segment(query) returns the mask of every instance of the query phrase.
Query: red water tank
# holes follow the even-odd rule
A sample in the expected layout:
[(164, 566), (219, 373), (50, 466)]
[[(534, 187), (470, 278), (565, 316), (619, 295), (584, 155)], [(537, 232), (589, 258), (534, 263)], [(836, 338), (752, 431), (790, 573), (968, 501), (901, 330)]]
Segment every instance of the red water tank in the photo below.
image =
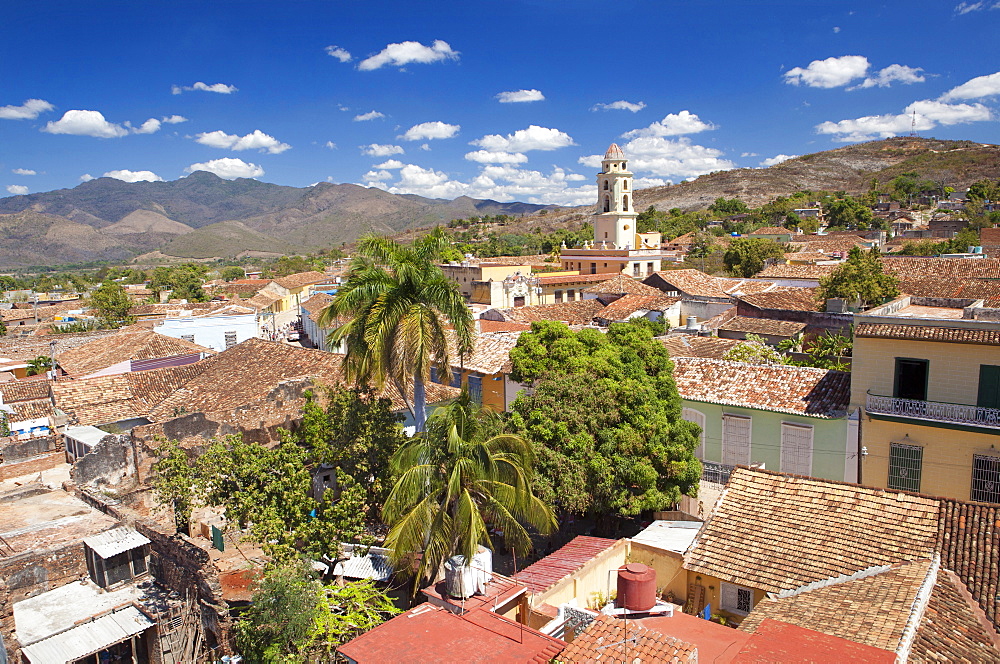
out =
[(656, 603), (656, 574), (654, 570), (646, 565), (638, 563), (629, 563), (618, 569), (616, 606), (625, 608), (632, 611), (645, 611), (651, 609)]

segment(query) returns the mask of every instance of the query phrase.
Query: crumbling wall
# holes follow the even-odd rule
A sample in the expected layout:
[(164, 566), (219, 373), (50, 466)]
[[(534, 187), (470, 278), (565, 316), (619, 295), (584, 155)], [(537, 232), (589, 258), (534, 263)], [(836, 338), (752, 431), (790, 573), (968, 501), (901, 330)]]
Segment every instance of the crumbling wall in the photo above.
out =
[(0, 438), (0, 460), (6, 463), (21, 461), (59, 449), (56, 436), (47, 436), (21, 440), (10, 438)]
[(17, 462), (11, 463), (0, 463), (0, 480), (4, 480), (16, 477), (20, 477), (37, 473), (57, 467), (65, 463), (65, 452), (58, 450), (40, 456)]
[(71, 470), (71, 478), (77, 485), (115, 488), (120, 489), (126, 486), (131, 487), (136, 485), (136, 454), (131, 436), (109, 434), (103, 438), (93, 450), (77, 460)]

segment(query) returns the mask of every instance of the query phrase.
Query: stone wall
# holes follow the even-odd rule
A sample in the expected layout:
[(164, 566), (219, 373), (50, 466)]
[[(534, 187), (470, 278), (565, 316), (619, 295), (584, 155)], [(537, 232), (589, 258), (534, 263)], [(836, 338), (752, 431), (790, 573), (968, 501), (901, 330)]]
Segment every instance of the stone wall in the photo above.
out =
[(54, 451), (41, 456), (35, 457), (27, 460), (14, 463), (6, 463), (0, 464), (0, 481), (12, 478), (35, 474), (45, 470), (55, 468), (65, 463), (65, 453), (62, 451)]
[(58, 441), (56, 436), (35, 437), (27, 440), (18, 440), (14, 438), (6, 438), (0, 439), (0, 460), (7, 463), (21, 461), (59, 449)]
[(103, 438), (93, 450), (77, 460), (73, 465), (70, 478), (78, 485), (85, 486), (89, 485), (99, 487), (103, 486), (116, 489), (129, 488), (136, 486), (136, 455), (134, 446), (130, 436), (109, 434)]

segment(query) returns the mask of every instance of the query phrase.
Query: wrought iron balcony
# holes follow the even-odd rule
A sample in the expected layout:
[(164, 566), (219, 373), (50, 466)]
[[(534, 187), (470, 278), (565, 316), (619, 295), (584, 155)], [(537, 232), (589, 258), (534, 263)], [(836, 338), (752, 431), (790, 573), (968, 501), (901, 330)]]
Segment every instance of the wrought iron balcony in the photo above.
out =
[(954, 424), (994, 429), (1000, 429), (1000, 409), (982, 407), (971, 405), (898, 398), (876, 395), (868, 393), (866, 401), (866, 409), (869, 413)]

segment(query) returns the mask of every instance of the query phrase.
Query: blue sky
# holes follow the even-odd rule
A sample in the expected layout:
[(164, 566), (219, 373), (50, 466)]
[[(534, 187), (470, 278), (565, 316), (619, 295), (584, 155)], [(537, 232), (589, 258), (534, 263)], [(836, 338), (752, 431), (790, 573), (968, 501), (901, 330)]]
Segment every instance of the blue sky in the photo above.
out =
[(811, 1), (534, 0), (405, 2), (321, 0), (249, 1), (16, 2), (7, 4), (0, 30), (0, 59), (6, 66), (0, 93), (0, 196), (72, 187), (91, 177), (174, 180), (198, 169), (299, 187), (319, 182), (353, 183), (440, 198), (470, 197), (561, 204), (591, 203), (598, 156), (614, 141), (624, 146), (639, 187), (684, 180), (713, 170), (768, 165), (785, 157), (839, 147), (848, 142), (909, 133), (915, 116), (919, 136), (997, 143), (1000, 108), (1000, 1), (853, 3)]

